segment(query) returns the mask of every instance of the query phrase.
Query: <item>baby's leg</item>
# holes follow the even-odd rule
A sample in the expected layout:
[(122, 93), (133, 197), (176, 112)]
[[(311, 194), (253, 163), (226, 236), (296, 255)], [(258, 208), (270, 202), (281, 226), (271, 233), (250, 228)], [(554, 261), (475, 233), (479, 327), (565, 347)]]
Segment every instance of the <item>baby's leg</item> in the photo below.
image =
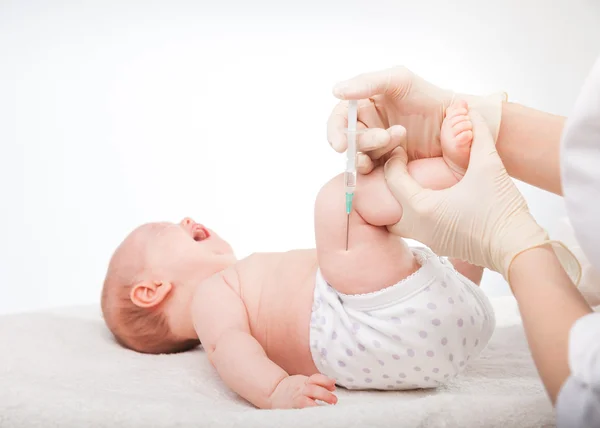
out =
[[(403, 240), (387, 231), (385, 226), (397, 223), (402, 218), (402, 208), (389, 191), (383, 175), (383, 169), (379, 168), (368, 175), (358, 178), (353, 210), (349, 220), (349, 244), (346, 252), (346, 220), (343, 175), (337, 176), (321, 189), (315, 205), (315, 228), (319, 267), (326, 281), (337, 290), (346, 294), (356, 294), (373, 292), (394, 284), (416, 271), (419, 267), (411, 251)], [(449, 107), (442, 132), (442, 144), (448, 158), (454, 161), (456, 169), (452, 169), (445, 158), (424, 159), (411, 162), (408, 167), (410, 173), (421, 186), (434, 189), (444, 189), (457, 183), (463, 174), (459, 168), (467, 168), (472, 136), (469, 119), (462, 104)], [(452, 261), (459, 271), (476, 283), (481, 279), (482, 269), (460, 261)]]
[(402, 214), (402, 208), (387, 188), (382, 167), (367, 175), (358, 177), (353, 206), (349, 221), (348, 249), (346, 252), (346, 214), (343, 175), (337, 176), (323, 186), (317, 197), (315, 205), (315, 232), (319, 267), (325, 280), (338, 291), (347, 294), (359, 294), (372, 292), (394, 284), (418, 269), (418, 265), (412, 253), (404, 241), (388, 232), (385, 226), (398, 222)]
[[(402, 218), (402, 208), (387, 187), (382, 168), (378, 168), (369, 174), (358, 178), (353, 208), (349, 221), (348, 252), (345, 248), (346, 240), (346, 220), (343, 175), (335, 177), (321, 189), (315, 204), (315, 230), (319, 266), (325, 279), (332, 287), (345, 294), (358, 294), (376, 291), (394, 284), (405, 278), (417, 270), (420, 266), (404, 240), (388, 232), (386, 226), (397, 223)], [(457, 180), (441, 157), (413, 162), (409, 169), (418, 183), (425, 187), (441, 189), (455, 185)]]
[(459, 181), (442, 157), (435, 157), (415, 160), (408, 163), (407, 168), (409, 173), (422, 187), (437, 190), (441, 190), (450, 187)]

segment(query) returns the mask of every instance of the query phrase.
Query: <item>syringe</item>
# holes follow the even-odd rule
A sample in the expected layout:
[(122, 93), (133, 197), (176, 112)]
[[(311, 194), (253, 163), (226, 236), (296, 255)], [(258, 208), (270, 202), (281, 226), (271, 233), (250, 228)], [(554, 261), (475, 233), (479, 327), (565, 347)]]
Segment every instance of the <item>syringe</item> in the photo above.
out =
[(356, 185), (356, 179), (357, 175), (356, 170), (356, 162), (357, 150), (356, 146), (357, 124), (357, 100), (350, 100), (348, 107), (348, 118), (347, 139), (346, 162), (346, 167), (344, 176), (345, 188), (346, 212), (347, 216), (346, 239), (346, 252), (348, 249), (349, 227), (349, 219), (352, 208), (352, 204)]

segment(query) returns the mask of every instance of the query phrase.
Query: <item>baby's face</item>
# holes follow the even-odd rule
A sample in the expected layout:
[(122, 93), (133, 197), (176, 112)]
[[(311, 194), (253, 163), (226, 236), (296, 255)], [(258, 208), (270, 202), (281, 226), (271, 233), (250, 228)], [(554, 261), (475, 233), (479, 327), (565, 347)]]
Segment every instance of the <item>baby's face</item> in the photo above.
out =
[[(194, 277), (199, 267), (207, 264), (222, 264), (223, 268), (235, 262), (235, 256), (230, 245), (213, 231), (196, 222), (190, 218), (186, 218), (177, 224), (164, 222), (155, 224), (152, 232), (154, 236), (150, 239), (147, 256), (150, 268), (157, 277), (177, 281), (183, 281)], [(215, 266), (216, 270), (221, 266)]]

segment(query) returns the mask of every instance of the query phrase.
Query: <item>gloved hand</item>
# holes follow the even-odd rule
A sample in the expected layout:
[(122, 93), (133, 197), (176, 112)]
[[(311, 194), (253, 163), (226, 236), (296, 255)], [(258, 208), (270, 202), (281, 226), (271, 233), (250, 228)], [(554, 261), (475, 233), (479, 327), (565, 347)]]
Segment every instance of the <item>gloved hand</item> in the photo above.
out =
[(566, 271), (574, 282), (578, 283), (581, 271), (579, 263), (569, 250), (560, 242), (550, 241), (547, 233), (532, 217), (523, 197), (507, 173), (496, 151), (494, 138), (482, 116), (474, 111), (469, 111), (473, 128), (473, 141), (468, 169), (463, 179), (452, 187), (437, 191), (421, 188), (407, 172), (407, 153), (401, 146), (395, 150), (393, 156), (385, 165), (385, 175), (388, 186), (403, 208), (403, 214), (399, 223), (388, 228), (391, 232), (407, 238), (414, 239), (428, 246), (439, 255), (457, 258), (499, 272), (508, 280), (509, 267), (514, 258), (523, 251), (546, 244), (551, 244)]
[(440, 144), (440, 130), (446, 109), (455, 99), (463, 99), (467, 102), (471, 110), (479, 113), (484, 117), (490, 128), (495, 142), (499, 128), (503, 102), (507, 94), (501, 93), (483, 97), (455, 93), (439, 88), (421, 78), (404, 67), (397, 67), (386, 70), (363, 74), (335, 86), (333, 92), (335, 96), (343, 100), (333, 109), (328, 122), (328, 139), (332, 147), (340, 153), (346, 151), (347, 139), (345, 131), (347, 127), (347, 100), (358, 100), (358, 129), (368, 129), (359, 135), (357, 143), (360, 154), (357, 160), (357, 170), (362, 173), (369, 173), (375, 166), (385, 161), (394, 148), (401, 146), (405, 147), (409, 160), (443, 156)]

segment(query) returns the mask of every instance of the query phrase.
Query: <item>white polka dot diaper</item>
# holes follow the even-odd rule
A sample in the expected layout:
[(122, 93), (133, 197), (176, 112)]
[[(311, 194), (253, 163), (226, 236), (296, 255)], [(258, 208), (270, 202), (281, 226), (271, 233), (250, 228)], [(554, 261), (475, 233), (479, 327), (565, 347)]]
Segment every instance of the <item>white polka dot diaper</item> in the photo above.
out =
[(346, 295), (330, 287), (318, 271), (316, 277), (310, 332), (311, 355), (320, 372), (335, 379), (338, 385), (351, 389), (381, 389), (385, 390), (431, 388), (442, 385), (460, 373), (469, 361), (477, 357), (487, 344), (495, 328), (495, 318), (490, 302), (479, 287), (457, 272), (447, 259), (441, 258), (424, 248), (412, 248), (422, 267), (411, 276), (392, 286), (372, 293), (357, 295)]

